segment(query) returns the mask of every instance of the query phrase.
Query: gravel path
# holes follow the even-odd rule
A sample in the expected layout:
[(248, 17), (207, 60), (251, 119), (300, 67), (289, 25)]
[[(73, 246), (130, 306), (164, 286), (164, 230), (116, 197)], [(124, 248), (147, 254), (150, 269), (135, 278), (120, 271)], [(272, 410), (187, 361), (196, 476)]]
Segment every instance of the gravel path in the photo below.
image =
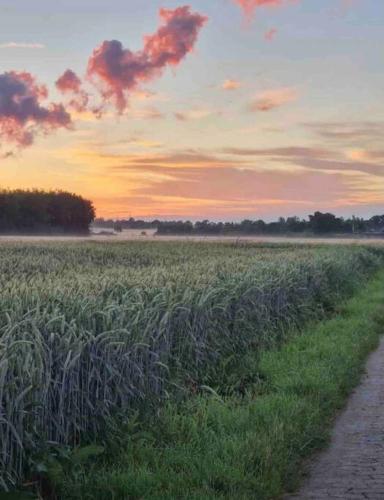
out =
[(343, 499), (348, 500), (363, 499), (384, 500), (384, 337), (378, 349), (369, 358), (366, 371), (361, 384), (355, 389), (345, 409), (337, 420), (332, 435), (331, 443), (328, 449), (321, 453), (310, 468), (308, 477), (298, 494), (285, 497), (286, 500), (300, 499), (305, 500)]

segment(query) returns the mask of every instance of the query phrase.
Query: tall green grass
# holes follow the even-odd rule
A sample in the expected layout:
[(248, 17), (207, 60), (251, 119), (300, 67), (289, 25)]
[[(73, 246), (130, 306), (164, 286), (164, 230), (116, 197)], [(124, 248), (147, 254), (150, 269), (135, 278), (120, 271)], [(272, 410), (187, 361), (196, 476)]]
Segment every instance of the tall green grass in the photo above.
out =
[(0, 250), (0, 483), (5, 489), (21, 480), (26, 468), (26, 457), (38, 453), (44, 444), (56, 443), (77, 446), (83, 437), (95, 437), (116, 414), (145, 407), (150, 412), (171, 394), (182, 396), (210, 385), (225, 374), (228, 360), (242, 358), (248, 351), (259, 352), (283, 340), (287, 332), (322, 314), (350, 293), (382, 263), (382, 251), (358, 247), (338, 248), (217, 244), (131, 243), (127, 244), (3, 245)]
[[(126, 425), (109, 434), (104, 453), (96, 456), (97, 449), (88, 448), (76, 450), (64, 460), (51, 460), (49, 474), (59, 498), (70, 500), (182, 499), (211, 500), (217, 499), (230, 500), (234, 498), (258, 500), (280, 499), (285, 491), (294, 491), (299, 485), (304, 467), (304, 460), (327, 443), (334, 416), (341, 407), (350, 391), (358, 382), (368, 353), (375, 348), (383, 331), (384, 315), (384, 272), (382, 271), (350, 299), (339, 305), (338, 312), (328, 319), (308, 325), (299, 335), (293, 336), (281, 347), (262, 352), (257, 359), (250, 352), (245, 361), (248, 379), (243, 392), (222, 393), (221, 384), (216, 389), (219, 394), (204, 392), (179, 403), (169, 402), (154, 416), (144, 421), (133, 419)], [(243, 365), (233, 367), (233, 374), (241, 378), (244, 372)]]

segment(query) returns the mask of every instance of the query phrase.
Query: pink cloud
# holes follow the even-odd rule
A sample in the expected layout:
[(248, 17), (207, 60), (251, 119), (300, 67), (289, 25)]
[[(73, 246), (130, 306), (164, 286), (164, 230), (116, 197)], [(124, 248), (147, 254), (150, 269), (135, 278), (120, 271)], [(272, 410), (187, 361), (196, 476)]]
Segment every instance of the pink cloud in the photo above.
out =
[(298, 96), (296, 89), (287, 87), (283, 88), (268, 90), (263, 92), (257, 95), (255, 99), (250, 103), (249, 109), (252, 111), (256, 111), (266, 112), (282, 106), (288, 103), (296, 100)]
[(277, 29), (275, 28), (273, 28), (269, 30), (264, 34), (264, 39), (267, 41), (272, 42), (275, 37), (277, 33)]
[[(140, 163), (138, 165), (122, 166), (116, 169), (120, 174), (125, 171), (135, 171), (141, 174), (145, 172), (164, 175), (165, 179), (160, 181), (157, 179), (136, 190), (137, 194), (153, 196), (176, 197), (186, 200), (191, 199), (210, 200), (217, 210), (219, 202), (228, 202), (234, 211), (238, 203), (259, 203), (265, 201), (270, 209), (274, 201), (283, 204), (301, 204), (316, 203), (320, 205), (346, 195), (348, 190), (345, 185), (347, 181), (341, 174), (331, 172), (303, 171), (292, 172), (274, 169), (264, 170), (259, 170), (252, 168), (240, 168), (231, 165), (221, 167), (205, 165), (176, 166), (144, 165)], [(204, 209), (197, 203), (196, 208), (200, 213), (204, 213)]]
[(80, 78), (76, 75), (77, 74), (68, 68), (58, 79), (55, 83), (57, 89), (63, 94), (69, 94), (73, 96), (69, 103), (69, 106), (79, 112), (83, 112), (87, 109), (89, 98), (88, 94), (82, 88), (82, 82)]
[(247, 19), (251, 19), (253, 16), (256, 9), (260, 7), (279, 7), (288, 1), (294, 1), (292, 0), (233, 0), (235, 4), (239, 5), (242, 9)]
[(72, 70), (68, 69), (58, 78), (56, 82), (56, 86), (58, 90), (64, 93), (69, 92), (74, 92), (76, 93), (80, 91), (82, 83), (80, 78)]
[(191, 11), (189, 5), (172, 10), (160, 9), (160, 15), (161, 25), (155, 34), (144, 37), (144, 45), (142, 50), (135, 52), (125, 49), (119, 40), (105, 41), (94, 51), (88, 62), (87, 77), (99, 88), (104, 101), (112, 101), (115, 105), (119, 112), (123, 112), (127, 105), (127, 92), (134, 90), (142, 83), (157, 78), (167, 66), (177, 66), (194, 47), (200, 30), (206, 22), (207, 18)]
[(37, 83), (35, 78), (30, 73), (10, 71), (0, 75), (0, 138), (4, 141), (13, 143), (19, 147), (26, 147), (33, 143), (35, 135), (39, 133), (46, 134), (58, 128), (68, 128), (71, 124), (71, 117), (62, 104), (52, 103), (44, 104), (49, 95), (46, 86)]

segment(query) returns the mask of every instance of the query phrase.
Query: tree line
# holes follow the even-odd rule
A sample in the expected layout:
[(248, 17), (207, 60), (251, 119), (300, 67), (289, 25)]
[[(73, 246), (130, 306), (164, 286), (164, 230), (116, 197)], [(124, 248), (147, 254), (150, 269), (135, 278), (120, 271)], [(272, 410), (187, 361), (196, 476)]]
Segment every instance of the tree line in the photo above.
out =
[(88, 233), (90, 224), (95, 219), (95, 211), (92, 202), (78, 195), (63, 191), (21, 190), (0, 190), (0, 233), (23, 233), (27, 234), (34, 233)]
[(93, 225), (96, 227), (106, 229), (113, 229), (118, 232), (123, 230), (134, 229), (140, 230), (151, 229), (157, 229), (160, 224), (163, 223), (159, 220), (147, 221), (140, 219), (135, 219), (131, 217), (128, 219), (112, 219), (96, 218)]
[(165, 221), (155, 220), (151, 221), (137, 220), (133, 218), (120, 220), (106, 219), (95, 219), (95, 225), (99, 227), (112, 228), (118, 231), (126, 229), (157, 229), (157, 234), (162, 235), (260, 235), (313, 234), (319, 235), (330, 234), (355, 234), (384, 235), (384, 215), (376, 215), (368, 219), (356, 217), (347, 218), (339, 217), (331, 213), (324, 213), (317, 211), (306, 219), (301, 219), (297, 217), (280, 217), (277, 221), (269, 222), (260, 219), (256, 220), (247, 219), (240, 222), (215, 222), (207, 220), (194, 222), (188, 221)]

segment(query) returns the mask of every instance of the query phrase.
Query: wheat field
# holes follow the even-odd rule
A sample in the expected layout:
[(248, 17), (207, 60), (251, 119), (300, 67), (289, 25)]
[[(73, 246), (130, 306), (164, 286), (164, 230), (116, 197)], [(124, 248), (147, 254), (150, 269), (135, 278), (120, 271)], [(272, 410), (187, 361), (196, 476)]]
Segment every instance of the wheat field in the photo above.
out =
[(263, 350), (282, 342), (289, 331), (327, 313), (342, 297), (347, 296), (380, 266), (384, 254), (380, 248), (355, 246), (271, 245), (240, 242), (168, 242), (138, 241), (109, 243), (97, 242), (44, 242), (3, 242), (0, 248), (0, 484), (5, 489), (21, 481), (28, 467), (28, 460), (51, 443), (77, 446), (86, 437), (97, 436), (110, 419), (134, 411), (151, 411), (168, 398), (185, 396), (188, 392), (211, 386), (223, 370), (222, 361), (241, 356), (249, 350)]

